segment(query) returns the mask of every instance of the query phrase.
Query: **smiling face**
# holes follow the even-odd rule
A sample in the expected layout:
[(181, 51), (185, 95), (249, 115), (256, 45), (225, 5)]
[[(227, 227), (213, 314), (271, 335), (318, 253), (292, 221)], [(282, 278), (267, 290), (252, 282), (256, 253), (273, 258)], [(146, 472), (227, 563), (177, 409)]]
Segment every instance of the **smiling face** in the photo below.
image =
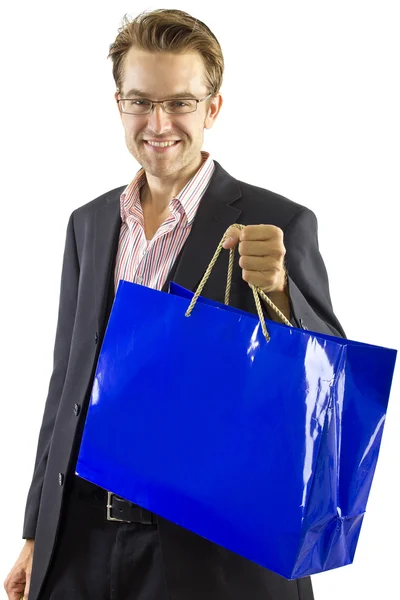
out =
[[(199, 103), (195, 112), (183, 114), (167, 114), (161, 104), (154, 105), (152, 112), (146, 115), (135, 115), (120, 113), (125, 133), (126, 144), (130, 152), (148, 173), (156, 177), (180, 177), (197, 170), (201, 164), (201, 151), (204, 139), (204, 128), (211, 128), (222, 105), (222, 98), (219, 93), (210, 103), (210, 98)], [(122, 90), (115, 94), (116, 99), (125, 98), (164, 100), (184, 93), (198, 99), (207, 96), (209, 92), (204, 83), (204, 63), (199, 53), (174, 54), (163, 52), (153, 53), (131, 48), (126, 55)], [(144, 140), (166, 141), (179, 139), (179, 143), (164, 149), (156, 149)], [(143, 91), (143, 96), (133, 95), (130, 90)]]

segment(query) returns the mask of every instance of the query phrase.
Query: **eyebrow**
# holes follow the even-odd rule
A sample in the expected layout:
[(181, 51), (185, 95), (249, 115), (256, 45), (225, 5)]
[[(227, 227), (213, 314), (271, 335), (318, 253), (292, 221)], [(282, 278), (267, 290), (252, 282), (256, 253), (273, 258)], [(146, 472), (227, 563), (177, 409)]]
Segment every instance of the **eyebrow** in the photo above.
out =
[[(185, 91), (181, 92), (178, 92), (164, 97), (163, 99), (180, 98), (196, 98), (196, 97), (193, 93)], [(146, 99), (150, 99), (150, 98), (149, 94), (140, 90), (133, 88), (132, 89), (128, 91), (126, 97), (134, 96), (141, 97)]]

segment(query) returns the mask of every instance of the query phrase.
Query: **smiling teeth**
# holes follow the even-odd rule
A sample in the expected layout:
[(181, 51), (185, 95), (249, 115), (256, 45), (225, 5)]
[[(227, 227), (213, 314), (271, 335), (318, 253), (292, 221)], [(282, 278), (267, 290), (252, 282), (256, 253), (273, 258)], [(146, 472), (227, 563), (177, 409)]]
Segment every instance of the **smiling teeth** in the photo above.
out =
[(177, 143), (177, 141), (167, 142), (158, 143), (158, 142), (147, 141), (147, 143), (153, 146), (157, 146), (162, 147), (171, 146)]

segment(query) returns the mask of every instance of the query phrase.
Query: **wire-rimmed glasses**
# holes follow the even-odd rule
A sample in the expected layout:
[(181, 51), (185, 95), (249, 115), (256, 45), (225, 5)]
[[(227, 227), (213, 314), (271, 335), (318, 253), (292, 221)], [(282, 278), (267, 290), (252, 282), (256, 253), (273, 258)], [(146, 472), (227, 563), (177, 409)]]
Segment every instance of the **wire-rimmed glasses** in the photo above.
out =
[(148, 99), (134, 97), (130, 98), (123, 98), (116, 100), (119, 106), (119, 110), (123, 113), (128, 114), (143, 115), (148, 114), (153, 110), (153, 106), (158, 103), (162, 105), (165, 112), (169, 114), (182, 114), (194, 112), (197, 110), (197, 106), (199, 102), (202, 102), (211, 96), (211, 93), (201, 99), (189, 98), (179, 98), (160, 101), (155, 101)]

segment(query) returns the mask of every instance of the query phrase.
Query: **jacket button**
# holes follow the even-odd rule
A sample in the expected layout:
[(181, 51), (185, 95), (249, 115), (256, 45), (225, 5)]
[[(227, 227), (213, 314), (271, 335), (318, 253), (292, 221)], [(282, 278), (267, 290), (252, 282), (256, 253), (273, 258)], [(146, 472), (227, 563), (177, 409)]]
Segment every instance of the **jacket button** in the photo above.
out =
[(60, 486), (62, 486), (64, 482), (64, 475), (61, 473), (59, 473), (58, 476), (58, 481)]
[(76, 404), (74, 406), (74, 415), (77, 416), (79, 415), (80, 411), (80, 405)]
[(99, 336), (98, 337), (98, 332), (96, 332), (95, 335), (95, 344), (99, 343), (98, 342)]

